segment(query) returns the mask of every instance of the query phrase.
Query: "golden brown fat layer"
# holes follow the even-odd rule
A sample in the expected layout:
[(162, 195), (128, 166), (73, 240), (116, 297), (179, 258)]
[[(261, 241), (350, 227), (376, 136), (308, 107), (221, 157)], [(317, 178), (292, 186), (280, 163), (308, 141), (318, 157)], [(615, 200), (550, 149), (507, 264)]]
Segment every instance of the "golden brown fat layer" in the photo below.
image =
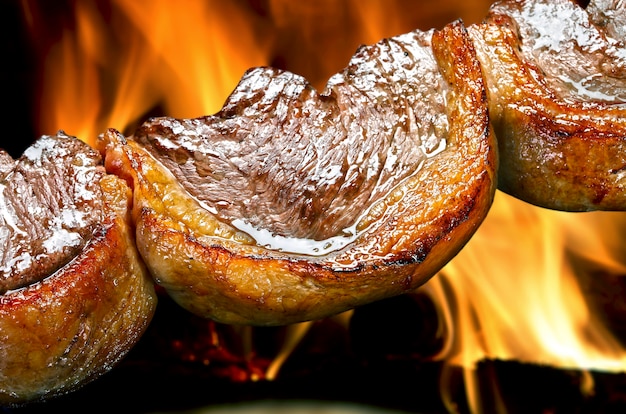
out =
[(114, 176), (107, 176), (100, 181), (106, 198), (105, 205), (109, 214), (82, 251), (69, 263), (42, 281), (21, 289), (7, 292), (0, 297), (0, 407), (46, 399), (72, 391), (111, 369), (130, 349), (141, 336), (152, 318), (156, 305), (156, 297), (154, 287), (138, 254), (130, 228), (129, 204), (130, 191), (123, 181)]
[[(571, 13), (585, 13), (573, 3), (542, 1), (510, 1), (501, 2), (492, 12), (486, 23), (469, 27), (469, 32), (474, 42), (487, 84), (490, 116), (498, 140), (500, 163), (498, 188), (531, 204), (559, 210), (574, 211), (603, 210), (626, 210), (626, 103), (621, 104), (578, 96), (575, 90), (566, 91), (555, 88), (557, 79), (547, 78), (546, 73), (549, 68), (541, 67), (522, 42), (533, 39), (522, 39), (516, 22), (506, 14), (506, 10), (534, 7), (545, 13), (552, 13), (563, 22), (549, 29), (533, 27), (530, 31), (546, 31), (537, 41), (548, 44), (561, 40), (553, 31), (568, 30), (564, 38), (566, 42), (574, 42), (573, 34), (591, 38), (595, 45), (578, 48), (579, 60), (569, 63), (577, 71), (577, 65), (595, 67), (596, 73), (587, 76), (590, 80), (607, 75), (599, 72), (600, 65), (607, 65), (612, 58), (598, 51), (606, 39), (593, 34), (592, 30), (602, 32), (602, 28), (593, 26), (583, 27), (579, 21), (567, 21), (557, 9)], [(624, 73), (614, 72), (612, 81), (618, 85), (620, 76), (623, 85)], [(536, 18), (533, 24), (547, 24), (548, 15), (544, 15), (545, 19)], [(598, 58), (593, 53), (601, 53), (603, 61), (584, 61)], [(614, 92), (621, 90), (622, 96), (626, 91), (616, 86)], [(551, 34), (557, 37), (549, 40)]]
[(493, 199), (497, 164), (495, 140), (489, 126), (484, 85), (472, 45), (465, 29), (458, 21), (433, 34), (433, 52), (450, 89), (446, 99), (449, 120), (448, 149), (426, 160), (423, 167), (382, 200), (388, 212), (348, 246), (320, 257), (297, 255), (239, 242), (237, 230), (222, 222), (190, 196), (168, 171), (139, 144), (113, 130), (108, 130), (98, 142), (108, 171), (126, 178), (134, 190), (133, 216), (137, 227), (137, 246), (157, 283), (163, 286), (179, 304), (199, 315), (232, 324), (278, 325), (325, 317), (369, 302), (406, 292), (421, 285), (453, 257), (468, 240), (485, 217)]

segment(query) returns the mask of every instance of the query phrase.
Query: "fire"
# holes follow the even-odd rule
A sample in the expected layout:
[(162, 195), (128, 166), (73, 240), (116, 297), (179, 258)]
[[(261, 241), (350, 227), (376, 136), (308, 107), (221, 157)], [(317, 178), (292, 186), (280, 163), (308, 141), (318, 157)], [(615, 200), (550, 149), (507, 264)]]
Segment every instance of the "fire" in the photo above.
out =
[(626, 274), (626, 264), (618, 249), (626, 224), (626, 216), (617, 212), (567, 213), (537, 208), (499, 192), (488, 217), (468, 244), (455, 259), (424, 287), (442, 307), (442, 314), (450, 332), (447, 345), (438, 357), (470, 368), (482, 359), (511, 359), (566, 368), (593, 369), (607, 371), (626, 371), (626, 351), (607, 329), (601, 313), (591, 307), (579, 282), (580, 273), (595, 267), (614, 274)]
[(111, 127), (124, 131), (143, 121), (146, 114), (156, 113), (180, 117), (195, 117), (216, 112), (245, 70), (252, 66), (267, 64), (265, 47), (255, 35), (254, 15), (236, 3), (216, 1), (187, 1), (183, 7), (172, 7), (170, 1), (104, 1), (77, 1), (71, 13), (62, 16), (69, 21), (62, 29), (59, 42), (46, 43), (47, 16), (32, 2), (23, 2), (24, 12), (36, 42), (41, 48), (40, 55), (45, 56), (39, 101), (39, 118), (37, 122), (40, 134), (51, 134), (61, 129), (87, 142), (93, 143), (98, 134)]
[[(626, 372), (626, 349), (607, 327), (605, 314), (586, 297), (582, 279), (592, 277), (592, 269), (615, 275), (626, 275), (626, 263), (620, 248), (626, 224), (626, 215), (618, 212), (568, 213), (538, 208), (498, 192), (489, 214), (470, 242), (441, 272), (421, 288), (438, 304), (444, 327), (445, 346), (435, 358), (451, 366), (463, 366), (469, 404), (476, 413), (482, 411), (478, 380), (475, 371), (478, 362), (485, 360), (512, 360), (569, 369), (612, 372)], [(586, 395), (594, 394), (594, 381), (590, 374), (582, 378), (581, 392)], [(442, 389), (443, 400), (453, 409), (454, 405), (447, 395), (445, 382)], [(619, 302), (624, 295), (616, 291)], [(497, 383), (492, 392), (498, 394)]]
[[(129, 132), (149, 114), (181, 117), (195, 117), (217, 112), (244, 72), (250, 67), (268, 65), (283, 67), (304, 76), (317, 88), (322, 88), (330, 75), (342, 68), (359, 45), (373, 43), (384, 37), (396, 35), (419, 27), (425, 29), (440, 26), (462, 15), (471, 21), (480, 20), (490, 1), (480, 0), (482, 7), (459, 0), (450, 0), (431, 8), (401, 0), (386, 2), (338, 2), (327, 0), (313, 3), (272, 0), (249, 5), (244, 2), (227, 2), (216, 0), (191, 0), (175, 6), (169, 1), (89, 0), (72, 3), (72, 10), (62, 1), (56, 6), (35, 0), (23, 0), (22, 7), (38, 56), (43, 57), (36, 121), (38, 135), (55, 133), (59, 129), (93, 144), (96, 136), (110, 127)], [(64, 24), (51, 24), (51, 14)]]
[[(446, 0), (429, 7), (429, 3), (392, 1), (370, 2), (298, 2), (275, 0), (264, 2), (185, 1), (181, 2), (121, 0), (75, 2), (59, 36), (51, 36), (42, 11), (33, 1), (23, 1), (24, 15), (44, 57), (38, 104), (38, 127), (41, 134), (55, 133), (59, 128), (90, 143), (109, 126), (127, 132), (149, 115), (192, 117), (216, 113), (247, 68), (262, 65), (277, 65), (307, 77), (315, 87), (322, 88), (329, 76), (344, 67), (357, 46), (418, 28), (429, 29), (462, 17), (467, 24), (480, 21), (491, 1), (473, 2)], [(606, 326), (601, 313), (591, 305), (580, 282), (581, 273), (598, 268), (613, 274), (626, 274), (626, 262), (620, 248), (626, 224), (626, 216), (619, 213), (564, 213), (537, 208), (499, 193), (487, 219), (463, 251), (423, 288), (439, 306), (447, 343), (437, 358), (470, 369), (481, 359), (507, 359), (555, 366), (626, 372), (626, 351)], [(273, 377), (308, 325), (293, 327), (296, 340), (285, 344), (285, 350), (271, 366), (267, 377)]]

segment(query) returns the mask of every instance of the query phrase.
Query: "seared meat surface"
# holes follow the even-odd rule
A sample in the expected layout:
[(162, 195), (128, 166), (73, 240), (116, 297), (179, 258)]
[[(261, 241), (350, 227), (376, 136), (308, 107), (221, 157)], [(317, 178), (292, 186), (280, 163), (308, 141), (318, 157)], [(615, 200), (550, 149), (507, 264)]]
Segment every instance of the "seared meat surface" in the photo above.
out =
[(104, 168), (98, 167), (102, 162), (100, 154), (83, 142), (61, 133), (56, 136), (43, 136), (29, 147), (19, 159), (15, 160), (3, 150), (0, 154), (0, 294), (41, 280), (65, 264), (82, 250), (103, 217), (103, 196), (99, 181), (105, 174)]
[(136, 131), (133, 138), (154, 154), (190, 193), (217, 213), (219, 218), (249, 232), (259, 229), (275, 235), (318, 240), (355, 233), (354, 225), (369, 208), (421, 168), (426, 159), (445, 148), (448, 129), (445, 98), (448, 87), (428, 46), (432, 32), (415, 32), (382, 41), (373, 47), (362, 47), (343, 71), (332, 77), (324, 91), (320, 94), (301, 76), (271, 68), (254, 68), (245, 74), (221, 111), (214, 115), (196, 119), (151, 119)]

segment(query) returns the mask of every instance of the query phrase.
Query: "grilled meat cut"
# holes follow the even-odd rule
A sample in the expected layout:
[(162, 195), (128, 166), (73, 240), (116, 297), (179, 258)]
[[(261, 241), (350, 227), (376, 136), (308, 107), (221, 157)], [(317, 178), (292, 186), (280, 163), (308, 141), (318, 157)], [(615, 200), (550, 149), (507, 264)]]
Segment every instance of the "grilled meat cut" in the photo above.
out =
[(126, 178), (134, 192), (133, 215), (137, 230), (137, 246), (156, 282), (184, 307), (199, 315), (232, 324), (278, 325), (320, 318), (386, 297), (410, 291), (426, 281), (459, 251), (483, 220), (495, 195), (496, 143), (489, 124), (485, 87), (471, 41), (462, 22), (455, 22), (438, 31), (416, 31), (360, 48), (345, 69), (332, 77), (321, 94), (299, 75), (270, 68), (249, 69), (218, 114), (194, 119), (153, 118), (144, 123), (130, 138), (110, 129), (97, 141), (108, 172)]
[(130, 223), (130, 190), (124, 181), (105, 172), (100, 154), (78, 139), (60, 132), (55, 136), (43, 136), (35, 142), (17, 160), (0, 150), (0, 330), (0, 405), (14, 405), (29, 401), (44, 399), (71, 391), (110, 369), (137, 341), (151, 320), (156, 304), (154, 286), (136, 249)]
[(367, 303), (411, 291), (428, 280), (462, 248), (486, 216), (497, 188), (542, 207), (573, 211), (626, 209), (624, 182), (626, 175), (626, 15), (619, 0), (593, 0), (584, 8), (569, 0), (504, 0), (494, 4), (484, 22), (467, 28), (458, 20), (439, 30), (415, 31), (359, 48), (345, 69), (333, 76), (321, 93), (296, 74), (268, 67), (249, 69), (218, 114), (192, 119), (152, 118), (127, 137), (112, 128), (99, 137), (96, 149), (62, 132), (40, 138), (17, 160), (0, 150), (0, 407), (50, 398), (74, 390), (112, 368), (140, 338), (157, 306), (153, 281), (163, 287), (181, 306), (200, 316), (231, 324), (280, 325), (326, 317)]
[(569, 0), (505, 0), (494, 5), (483, 24), (470, 26), (469, 30), (475, 45), (488, 89), (490, 117), (498, 140), (500, 161), (499, 188), (527, 202), (541, 206), (565, 211), (610, 210), (626, 210), (626, 51), (625, 38), (626, 16), (622, 2), (614, 0), (592, 0), (586, 9)]

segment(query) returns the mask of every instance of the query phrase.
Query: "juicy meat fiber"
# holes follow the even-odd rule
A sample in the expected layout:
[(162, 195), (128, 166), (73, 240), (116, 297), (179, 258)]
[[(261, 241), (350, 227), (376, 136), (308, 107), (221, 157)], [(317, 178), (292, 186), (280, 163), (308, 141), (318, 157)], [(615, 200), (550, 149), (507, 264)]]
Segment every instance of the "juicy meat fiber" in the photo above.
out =
[(0, 294), (38, 282), (70, 261), (85, 245), (104, 216), (103, 205), (103, 193), (98, 180), (105, 175), (99, 155), (95, 152), (86, 150), (85, 144), (80, 141), (63, 137), (44, 136), (30, 146), (19, 160), (15, 160), (4, 151), (0, 152), (0, 199), (2, 203), (0, 213)]
[(347, 231), (371, 206), (420, 169), (425, 160), (445, 148), (448, 124), (445, 104), (448, 87), (438, 68), (429, 46), (430, 33), (410, 33), (381, 43), (374, 48), (362, 48), (347, 68), (329, 81), (327, 92), (320, 95), (301, 76), (271, 68), (255, 68), (246, 73), (222, 110), (217, 115), (196, 119), (160, 118), (149, 120), (135, 132), (133, 139), (152, 152), (190, 193), (216, 212), (221, 219), (230, 223), (245, 219), (246, 229), (261, 228), (281, 236), (325, 240)]

